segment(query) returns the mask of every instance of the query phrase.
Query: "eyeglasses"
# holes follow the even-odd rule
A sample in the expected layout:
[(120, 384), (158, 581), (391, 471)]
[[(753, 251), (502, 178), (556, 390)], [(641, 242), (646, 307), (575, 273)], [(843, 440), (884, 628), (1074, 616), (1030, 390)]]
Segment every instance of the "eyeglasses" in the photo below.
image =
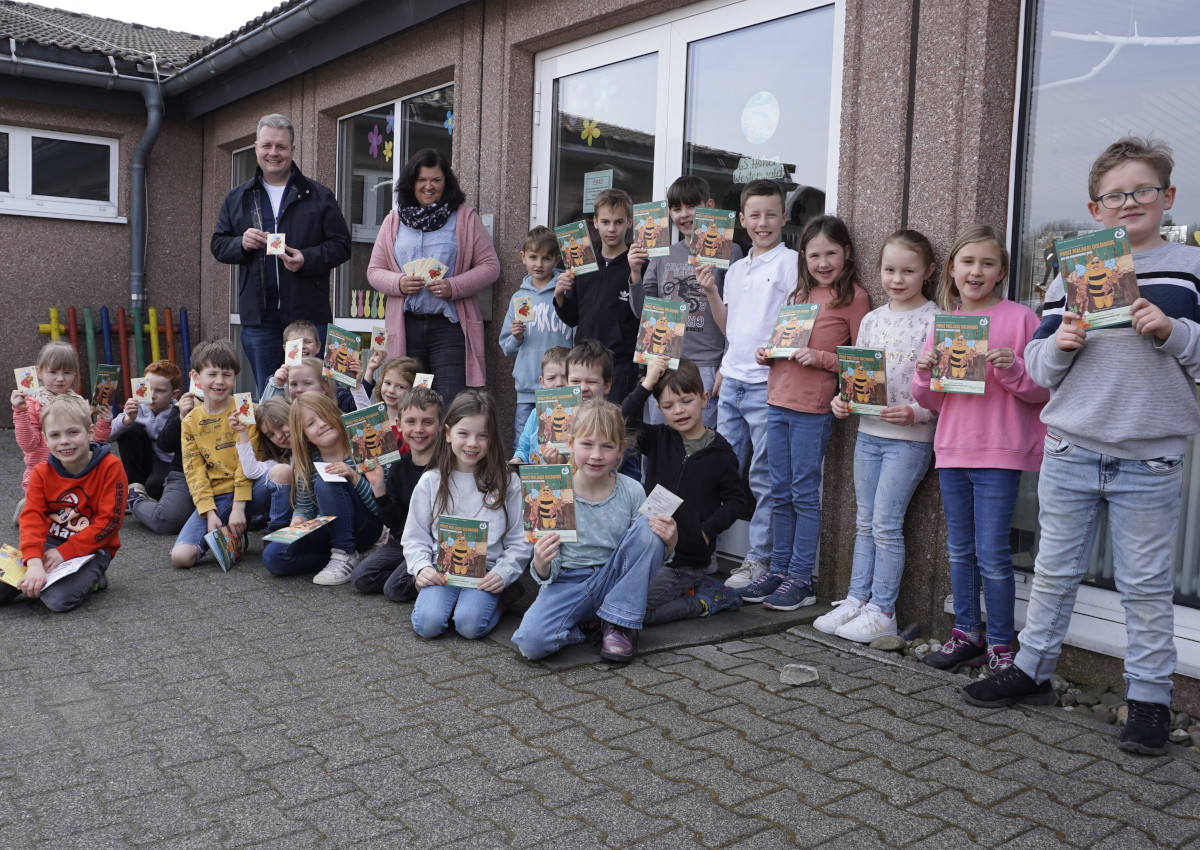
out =
[(1166, 187), (1142, 187), (1131, 192), (1111, 192), (1093, 199), (1108, 209), (1119, 209), (1125, 205), (1127, 198), (1132, 197), (1137, 204), (1142, 205), (1150, 204), (1156, 201), (1159, 195)]

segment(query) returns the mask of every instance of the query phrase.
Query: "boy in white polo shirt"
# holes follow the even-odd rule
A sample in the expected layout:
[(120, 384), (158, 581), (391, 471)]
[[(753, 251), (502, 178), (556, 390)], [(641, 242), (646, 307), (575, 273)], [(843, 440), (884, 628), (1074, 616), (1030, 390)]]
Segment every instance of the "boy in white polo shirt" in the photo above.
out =
[(756, 180), (748, 183), (741, 193), (739, 221), (754, 243), (747, 257), (732, 264), (725, 276), (723, 295), (716, 289), (712, 265), (701, 266), (696, 276), (708, 299), (712, 316), (728, 340), (719, 375), (718, 432), (732, 444), (740, 465), (745, 463), (748, 443), (752, 450), (749, 469), (749, 486), (756, 505), (749, 532), (749, 548), (745, 559), (726, 582), (729, 587), (745, 587), (766, 572), (772, 551), (770, 477), (766, 458), (767, 431), (767, 367), (756, 364), (755, 350), (767, 345), (779, 311), (797, 282), (799, 255), (781, 243), (780, 236), (785, 217), (783, 190), (772, 180)]

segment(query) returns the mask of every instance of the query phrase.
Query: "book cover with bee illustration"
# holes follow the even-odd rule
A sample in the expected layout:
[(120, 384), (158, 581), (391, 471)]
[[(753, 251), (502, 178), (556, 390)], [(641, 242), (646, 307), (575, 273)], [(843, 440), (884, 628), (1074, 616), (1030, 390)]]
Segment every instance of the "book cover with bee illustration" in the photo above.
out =
[(568, 451), (567, 439), (575, 412), (581, 402), (581, 389), (577, 385), (557, 388), (539, 389), (535, 391), (535, 407), (537, 418), (537, 444), (540, 449), (551, 448), (564, 453)]
[(523, 521), (527, 541), (533, 542), (549, 533), (558, 533), (562, 542), (577, 542), (577, 532), (572, 474), (569, 465), (520, 465), (523, 507)]
[(677, 369), (682, 352), (686, 323), (687, 303), (646, 296), (642, 309), (638, 337), (635, 345), (634, 362), (644, 364), (654, 357), (665, 355), (670, 358), (668, 367), (673, 370)]
[(1125, 227), (1117, 227), (1054, 242), (1067, 300), (1065, 308), (1079, 316), (1085, 329), (1125, 325), (1131, 322), (1131, 305), (1139, 296), (1130, 243)]
[(204, 535), (204, 540), (208, 544), (223, 572), (228, 572), (231, 567), (243, 558), (245, 551), (244, 544), (245, 536), (236, 536), (224, 525)]
[(436, 569), (445, 576), (447, 585), (464, 588), (475, 588), (487, 573), (488, 521), (476, 519), (441, 515), (438, 519), (438, 544)]
[(818, 304), (806, 303), (804, 304), (786, 305), (781, 308), (768, 343), (768, 358), (789, 358), (799, 350), (807, 347), (819, 308)]
[(33, 392), (40, 388), (36, 366), (28, 366), (15, 368), (14, 373), (17, 387), (29, 393)]
[(852, 413), (878, 416), (888, 405), (886, 374), (886, 354), (884, 349), (837, 346), (837, 353), (839, 364), (839, 390), (842, 400), (848, 403)]
[(570, 224), (558, 226), (554, 230), (566, 268), (578, 275), (598, 271), (598, 266), (586, 222), (581, 221)]
[(939, 392), (971, 394), (984, 394), (985, 386), (988, 345), (988, 317), (984, 316), (939, 314), (935, 317), (934, 326), (935, 351), (937, 359), (931, 373), (931, 390)]
[(720, 269), (729, 269), (736, 219), (736, 211), (704, 208), (697, 207), (693, 215), (693, 234), (690, 246), (689, 262), (695, 265), (713, 264)]
[(290, 544), (306, 536), (310, 533), (334, 520), (336, 517), (332, 515), (321, 516), (279, 529), (263, 536), (263, 540), (286, 544)]
[(95, 415), (102, 407), (111, 407), (119, 398), (120, 366), (111, 364), (98, 364), (96, 383), (92, 396), (92, 407)]
[(353, 388), (358, 382), (348, 369), (352, 360), (360, 360), (361, 340), (356, 333), (331, 324), (327, 328), (327, 333), (324, 358), (324, 365), (326, 372), (335, 382)]
[(380, 403), (342, 415), (343, 425), (351, 446), (352, 454), (356, 469), (361, 472), (367, 471), (369, 461), (385, 467), (399, 459), (400, 455), (391, 422), (387, 415), (385, 403)]
[(16, 548), (9, 545), (0, 545), (0, 581), (16, 588), (26, 573), (26, 568), (20, 551)]
[(512, 299), (513, 313), (515, 320), (522, 323), (527, 323), (533, 319), (533, 306), (532, 297), (527, 295), (514, 295)]
[(635, 244), (639, 244), (647, 248), (649, 258), (668, 256), (670, 249), (670, 232), (667, 200), (636, 204), (632, 207)]

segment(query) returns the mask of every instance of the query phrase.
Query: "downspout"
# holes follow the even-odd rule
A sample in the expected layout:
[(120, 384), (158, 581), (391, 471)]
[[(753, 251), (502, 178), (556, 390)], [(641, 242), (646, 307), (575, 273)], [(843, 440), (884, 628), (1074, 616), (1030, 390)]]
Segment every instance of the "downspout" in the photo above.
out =
[(157, 82), (146, 82), (141, 87), (147, 113), (146, 128), (134, 152), (130, 168), (130, 258), (129, 281), (131, 310), (140, 309), (145, 306), (145, 265), (147, 246), (148, 195), (146, 165), (151, 152), (161, 130), (164, 112), (162, 97)]

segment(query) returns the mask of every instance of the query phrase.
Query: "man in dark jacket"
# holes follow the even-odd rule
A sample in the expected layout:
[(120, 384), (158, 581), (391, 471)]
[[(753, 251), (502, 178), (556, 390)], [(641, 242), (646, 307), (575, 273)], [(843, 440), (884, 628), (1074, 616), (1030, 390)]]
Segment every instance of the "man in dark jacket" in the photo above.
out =
[[(256, 389), (260, 389), (283, 362), (283, 327), (295, 321), (305, 319), (316, 325), (323, 346), (326, 326), (332, 319), (329, 294), (330, 271), (350, 258), (351, 241), (348, 228), (332, 191), (302, 174), (292, 161), (295, 149), (293, 125), (284, 115), (272, 114), (259, 119), (255, 147), (258, 166), (255, 177), (233, 188), (224, 199), (211, 243), (212, 254), (221, 262), (240, 267), (237, 286), (242, 346), (251, 365)], [(268, 254), (268, 235), (283, 234), (283, 254)]]

